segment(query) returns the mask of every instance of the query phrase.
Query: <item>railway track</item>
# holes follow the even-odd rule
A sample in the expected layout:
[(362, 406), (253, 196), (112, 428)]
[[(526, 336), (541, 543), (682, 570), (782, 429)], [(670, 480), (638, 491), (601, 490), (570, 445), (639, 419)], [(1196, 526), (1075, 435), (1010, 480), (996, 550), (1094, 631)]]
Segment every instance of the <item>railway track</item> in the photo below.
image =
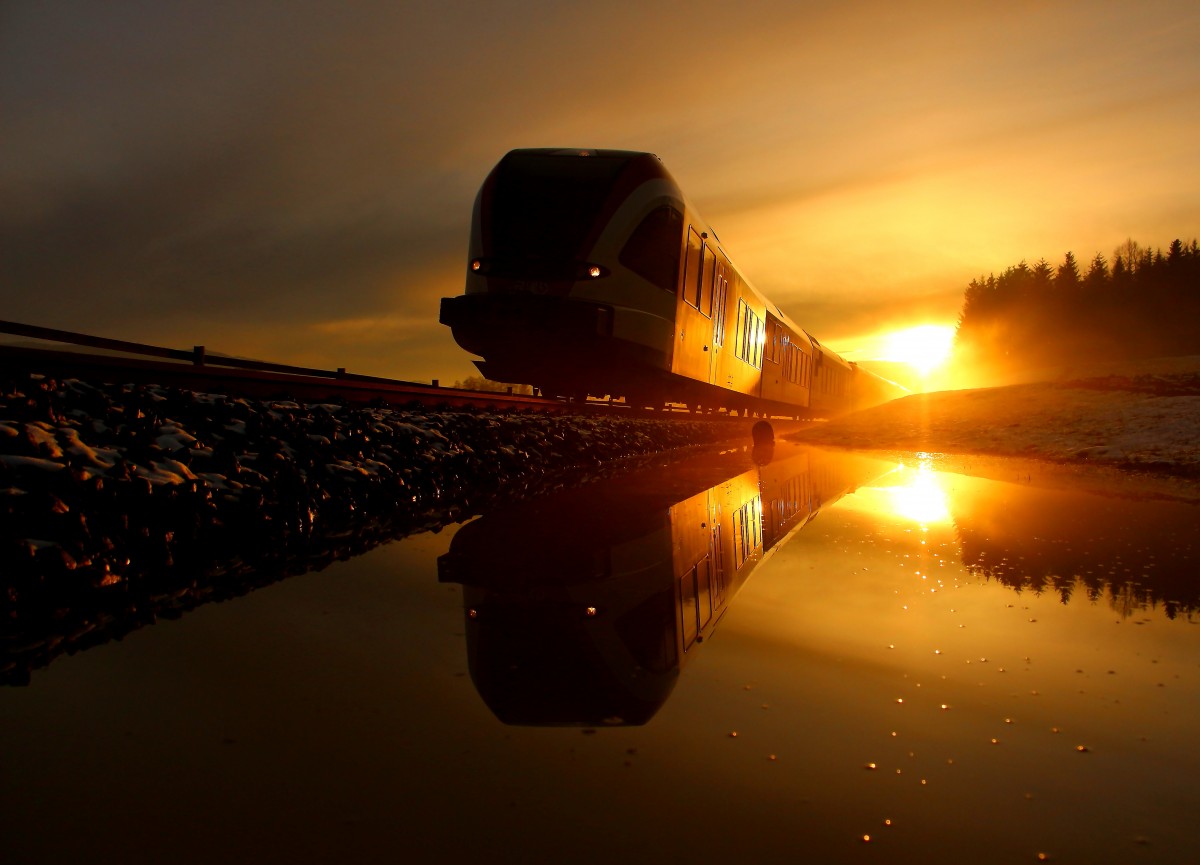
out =
[(539, 411), (547, 413), (617, 411), (627, 415), (662, 416), (673, 412), (633, 410), (622, 403), (598, 400), (581, 403), (510, 392), (479, 391), (441, 386), (436, 380), (429, 384), (349, 373), (345, 369), (329, 370), (302, 367), (209, 354), (203, 345), (188, 350), (124, 341), (0, 320), (0, 333), (38, 341), (34, 344), (0, 345), (0, 371), (9, 374), (39, 374), (86, 379), (154, 384), (255, 398), (287, 398), (310, 402), (343, 402), (355, 405), (382, 402), (394, 405), (420, 405), (428, 407)]

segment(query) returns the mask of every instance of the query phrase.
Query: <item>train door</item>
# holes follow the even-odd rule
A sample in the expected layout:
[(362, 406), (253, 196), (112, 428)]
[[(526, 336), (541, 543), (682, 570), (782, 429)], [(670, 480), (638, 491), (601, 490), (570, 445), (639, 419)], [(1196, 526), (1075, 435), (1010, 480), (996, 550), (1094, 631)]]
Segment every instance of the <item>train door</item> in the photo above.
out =
[(712, 350), (713, 283), (716, 258), (713, 248), (707, 243), (707, 235), (689, 226), (683, 276), (677, 305), (675, 349), (673, 353), (672, 369), (674, 373), (705, 382), (709, 381)]
[(712, 334), (710, 342), (708, 383), (719, 384), (724, 351), (726, 306), (728, 298), (730, 265), (723, 255), (718, 254), (712, 274), (713, 283), (712, 290)]

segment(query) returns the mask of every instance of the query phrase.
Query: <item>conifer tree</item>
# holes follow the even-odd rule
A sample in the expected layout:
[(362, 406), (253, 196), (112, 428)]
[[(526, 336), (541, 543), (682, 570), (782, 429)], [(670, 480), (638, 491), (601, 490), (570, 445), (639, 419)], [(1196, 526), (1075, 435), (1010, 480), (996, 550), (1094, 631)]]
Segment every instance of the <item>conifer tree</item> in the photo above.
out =
[(1081, 279), (1076, 260), (1072, 252), (1068, 250), (1063, 263), (1057, 270), (1055, 276), (1055, 286), (1060, 289), (1072, 289), (1079, 285)]
[(1084, 283), (1094, 290), (1102, 289), (1108, 282), (1110, 278), (1107, 262), (1102, 254), (1097, 253), (1091, 263), (1088, 272), (1084, 278)]

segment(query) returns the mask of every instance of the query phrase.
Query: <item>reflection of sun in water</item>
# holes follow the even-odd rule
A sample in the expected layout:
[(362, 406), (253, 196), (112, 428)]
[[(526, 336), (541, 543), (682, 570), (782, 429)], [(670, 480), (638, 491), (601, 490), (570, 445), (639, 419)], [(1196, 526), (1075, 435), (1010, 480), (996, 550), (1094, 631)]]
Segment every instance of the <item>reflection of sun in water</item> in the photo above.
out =
[(948, 325), (934, 325), (930, 324), (912, 327), (886, 334), (881, 352), (882, 359), (905, 363), (912, 367), (922, 376), (926, 376), (946, 362), (950, 355), (955, 334), (955, 328)]
[(937, 479), (937, 473), (928, 461), (921, 461), (915, 469), (904, 467), (904, 482), (900, 486), (890, 487), (888, 491), (892, 497), (892, 511), (897, 515), (925, 525), (950, 522), (950, 510), (946, 503), (946, 495)]
[(952, 525), (953, 521), (946, 492), (942, 486), (942, 477), (934, 468), (930, 454), (917, 454), (919, 461), (916, 465), (900, 464), (868, 486), (861, 487), (838, 506), (875, 514), (884, 519), (915, 523), (923, 534), (935, 527)]
[(930, 461), (923, 460), (915, 467), (902, 466), (897, 470), (899, 483), (886, 488), (890, 499), (890, 510), (896, 515), (925, 526), (938, 523), (949, 523), (952, 518), (948, 508), (946, 497)]

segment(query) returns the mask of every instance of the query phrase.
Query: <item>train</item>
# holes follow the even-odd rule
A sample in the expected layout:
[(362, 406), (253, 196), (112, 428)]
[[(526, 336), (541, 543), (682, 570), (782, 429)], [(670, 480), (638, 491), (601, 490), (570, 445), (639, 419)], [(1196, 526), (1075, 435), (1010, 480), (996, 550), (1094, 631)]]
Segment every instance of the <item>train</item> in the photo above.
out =
[(508, 151), (486, 177), (474, 202), (464, 294), (441, 299), (440, 318), (460, 347), (482, 359), (474, 362), (484, 377), (495, 381), (533, 385), (544, 395), (579, 401), (603, 396), (647, 409), (680, 403), (695, 411), (824, 418), (888, 401), (906, 393), (905, 389), (844, 359), (799, 326), (747, 280), (654, 153), (605, 149), (535, 148)]

